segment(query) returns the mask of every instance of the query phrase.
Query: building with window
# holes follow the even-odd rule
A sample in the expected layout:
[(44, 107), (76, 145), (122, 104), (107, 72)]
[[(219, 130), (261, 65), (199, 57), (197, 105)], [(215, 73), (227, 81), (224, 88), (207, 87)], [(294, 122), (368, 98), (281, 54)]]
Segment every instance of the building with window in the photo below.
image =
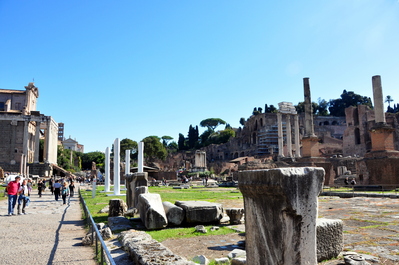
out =
[[(36, 170), (41, 171), (40, 175), (45, 175), (49, 176), (51, 173), (50, 165), (45, 169), (36, 167), (36, 164), (40, 164), (39, 161), (45, 162), (44, 164), (49, 165), (57, 163), (57, 149), (58, 125), (51, 116), (45, 116), (35, 109), (39, 95), (39, 90), (33, 83), (29, 83), (23, 90), (0, 89), (0, 166), (7, 172), (19, 172), (23, 174), (28, 174), (27, 167), (30, 168), (32, 173), (39, 175), (39, 172), (32, 172), (32, 170)], [(44, 146), (42, 152), (40, 152), (40, 139), (44, 138)], [(39, 158), (39, 153), (43, 154)]]
[(79, 144), (76, 140), (77, 139), (73, 140), (70, 136), (69, 138), (63, 141), (62, 140), (62, 144), (64, 148), (65, 149), (69, 149), (75, 151), (84, 153), (84, 145)]

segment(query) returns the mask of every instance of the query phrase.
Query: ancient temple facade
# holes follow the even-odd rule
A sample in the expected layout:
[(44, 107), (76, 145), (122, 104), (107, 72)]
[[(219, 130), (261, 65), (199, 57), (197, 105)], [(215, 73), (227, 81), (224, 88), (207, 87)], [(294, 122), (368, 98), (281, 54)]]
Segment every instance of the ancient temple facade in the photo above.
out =
[[(29, 83), (24, 90), (18, 90), (0, 89), (0, 166), (6, 171), (27, 174), (26, 165), (39, 164), (39, 147), (40, 139), (44, 139), (44, 147), (42, 160), (47, 164), (57, 164), (57, 149), (58, 125), (51, 116), (45, 116), (35, 109), (39, 95), (39, 90), (33, 83)], [(51, 174), (48, 170), (46, 174)]]

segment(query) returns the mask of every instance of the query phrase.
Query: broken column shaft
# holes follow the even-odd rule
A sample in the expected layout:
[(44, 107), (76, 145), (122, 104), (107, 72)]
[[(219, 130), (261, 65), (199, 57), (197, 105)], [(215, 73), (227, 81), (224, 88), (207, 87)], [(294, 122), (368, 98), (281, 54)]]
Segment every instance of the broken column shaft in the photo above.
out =
[(277, 264), (284, 265), (317, 265), (316, 244), (316, 223), (318, 202), (317, 198), (322, 187), (325, 172), (323, 168), (301, 167), (303, 168), (284, 168), (265, 170), (244, 171), (238, 173), (239, 187), (244, 197), (246, 240), (247, 263), (253, 265)]

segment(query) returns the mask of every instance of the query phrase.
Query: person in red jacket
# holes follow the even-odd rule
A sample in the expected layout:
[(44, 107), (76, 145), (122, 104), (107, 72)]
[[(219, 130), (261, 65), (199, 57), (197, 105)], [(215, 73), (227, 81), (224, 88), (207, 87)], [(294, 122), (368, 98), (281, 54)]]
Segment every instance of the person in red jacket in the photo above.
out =
[(14, 215), (14, 210), (17, 200), (18, 195), (17, 194), (20, 187), (20, 176), (16, 176), (14, 181), (10, 181), (7, 186), (8, 200), (8, 214), (9, 216)]

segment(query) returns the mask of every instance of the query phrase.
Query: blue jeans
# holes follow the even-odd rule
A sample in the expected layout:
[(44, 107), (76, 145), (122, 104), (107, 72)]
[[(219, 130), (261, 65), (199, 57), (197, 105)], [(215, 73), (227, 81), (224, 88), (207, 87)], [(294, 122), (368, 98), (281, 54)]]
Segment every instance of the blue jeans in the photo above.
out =
[(8, 194), (8, 214), (13, 214), (14, 210), (17, 200), (18, 195), (12, 195)]

